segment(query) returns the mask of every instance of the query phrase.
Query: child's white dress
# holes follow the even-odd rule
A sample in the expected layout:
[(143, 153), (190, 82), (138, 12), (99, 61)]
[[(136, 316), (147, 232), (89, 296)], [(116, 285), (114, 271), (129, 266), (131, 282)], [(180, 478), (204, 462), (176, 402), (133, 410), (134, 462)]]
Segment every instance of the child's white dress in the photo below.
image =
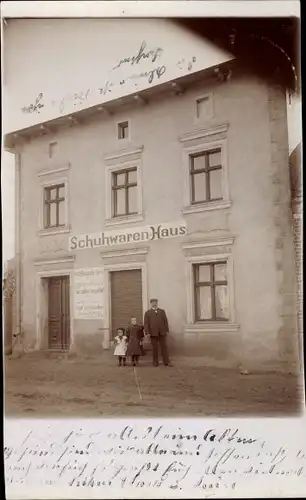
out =
[(125, 336), (122, 337), (116, 336), (114, 340), (115, 342), (115, 346), (114, 355), (117, 356), (126, 356), (127, 346), (127, 337)]

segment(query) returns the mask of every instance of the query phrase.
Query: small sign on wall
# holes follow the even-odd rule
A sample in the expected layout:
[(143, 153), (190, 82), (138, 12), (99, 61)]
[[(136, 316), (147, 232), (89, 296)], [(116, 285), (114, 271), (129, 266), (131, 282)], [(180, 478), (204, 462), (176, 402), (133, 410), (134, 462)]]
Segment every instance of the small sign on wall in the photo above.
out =
[(83, 269), (76, 269), (74, 272), (74, 319), (103, 319), (104, 313), (104, 275), (103, 268), (85, 268)]

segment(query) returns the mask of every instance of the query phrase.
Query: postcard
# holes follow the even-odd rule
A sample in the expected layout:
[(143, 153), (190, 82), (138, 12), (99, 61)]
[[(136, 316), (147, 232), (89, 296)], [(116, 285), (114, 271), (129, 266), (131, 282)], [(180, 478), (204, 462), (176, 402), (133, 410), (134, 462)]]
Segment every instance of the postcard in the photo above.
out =
[(226, 498), (299, 497), (306, 493), (306, 438), (303, 339), (302, 223), (300, 29), (299, 2), (5, 2), (2, 9), (3, 70), (3, 149), (2, 153), (4, 366), (4, 463), (7, 499), (150, 498)]

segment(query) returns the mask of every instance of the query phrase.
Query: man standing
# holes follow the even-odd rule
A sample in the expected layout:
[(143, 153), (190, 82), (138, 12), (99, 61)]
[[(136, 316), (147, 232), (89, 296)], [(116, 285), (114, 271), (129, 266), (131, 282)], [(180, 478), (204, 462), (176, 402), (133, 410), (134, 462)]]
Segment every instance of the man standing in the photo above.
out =
[(162, 309), (158, 308), (158, 299), (151, 299), (150, 302), (151, 308), (145, 313), (144, 320), (144, 326), (145, 334), (150, 335), (152, 345), (153, 355), (153, 362), (154, 366), (159, 366), (158, 355), (158, 350), (160, 346), (163, 362), (165, 366), (172, 366), (169, 360), (168, 350), (166, 341), (166, 337), (169, 330), (167, 317), (165, 311)]

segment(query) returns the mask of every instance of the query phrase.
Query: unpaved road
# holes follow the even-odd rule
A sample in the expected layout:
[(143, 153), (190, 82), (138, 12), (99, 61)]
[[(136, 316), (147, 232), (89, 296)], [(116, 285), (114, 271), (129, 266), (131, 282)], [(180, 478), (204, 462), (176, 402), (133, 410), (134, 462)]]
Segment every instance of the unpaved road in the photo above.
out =
[(152, 367), (149, 353), (141, 359), (141, 365), (136, 370), (140, 393), (137, 386), (134, 369), (130, 366), (118, 368), (112, 354), (106, 353), (101, 357), (69, 359), (63, 355), (26, 354), (19, 359), (5, 359), (5, 411), (7, 416), (28, 418), (47, 417), (122, 417), (126, 416), (143, 417), (194, 417), (215, 416), (222, 417), (245, 416), (292, 416), (300, 414), (302, 389), (295, 375), (271, 373), (254, 373), (242, 376), (238, 371), (196, 365), (191, 358), (174, 359), (174, 367)]

